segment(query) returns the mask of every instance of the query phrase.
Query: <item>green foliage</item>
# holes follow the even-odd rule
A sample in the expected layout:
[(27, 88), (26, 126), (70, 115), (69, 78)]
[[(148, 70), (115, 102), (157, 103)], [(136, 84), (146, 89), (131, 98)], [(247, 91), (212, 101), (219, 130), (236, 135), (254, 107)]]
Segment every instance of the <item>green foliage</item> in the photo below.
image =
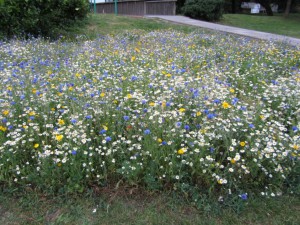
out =
[(184, 15), (188, 16), (193, 18), (206, 20), (209, 21), (216, 21), (220, 19), (223, 13), (223, 9), (224, 1), (222, 0), (187, 0), (183, 8)]
[(50, 37), (55, 37), (60, 29), (73, 23), (75, 20), (84, 18), (87, 14), (89, 10), (89, 4), (87, 0), (12, 0), (2, 0), (0, 3), (0, 17), (1, 35), (10, 37), (14, 35), (21, 36), (26, 36), (31, 35), (36, 36), (40, 35)]

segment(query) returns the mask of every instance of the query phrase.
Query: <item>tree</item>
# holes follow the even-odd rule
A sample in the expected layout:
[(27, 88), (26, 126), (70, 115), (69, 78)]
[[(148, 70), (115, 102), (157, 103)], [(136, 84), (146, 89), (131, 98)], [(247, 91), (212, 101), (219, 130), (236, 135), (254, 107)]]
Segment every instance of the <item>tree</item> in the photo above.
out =
[(291, 8), (292, 0), (287, 0), (287, 2), (285, 10), (284, 17), (287, 17), (289, 14)]

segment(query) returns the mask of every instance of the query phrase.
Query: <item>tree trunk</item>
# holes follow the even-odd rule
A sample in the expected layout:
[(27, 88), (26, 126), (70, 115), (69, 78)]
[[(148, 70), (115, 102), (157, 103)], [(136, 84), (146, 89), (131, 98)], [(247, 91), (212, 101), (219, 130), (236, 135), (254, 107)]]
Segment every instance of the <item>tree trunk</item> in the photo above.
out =
[(270, 0), (257, 0), (258, 3), (266, 9), (266, 12), (268, 16), (273, 16), (273, 12), (270, 5)]
[(232, 13), (235, 14), (236, 12), (236, 0), (232, 0)]
[(290, 11), (292, 0), (287, 0), (286, 9), (285, 10), (284, 17), (288, 17)]

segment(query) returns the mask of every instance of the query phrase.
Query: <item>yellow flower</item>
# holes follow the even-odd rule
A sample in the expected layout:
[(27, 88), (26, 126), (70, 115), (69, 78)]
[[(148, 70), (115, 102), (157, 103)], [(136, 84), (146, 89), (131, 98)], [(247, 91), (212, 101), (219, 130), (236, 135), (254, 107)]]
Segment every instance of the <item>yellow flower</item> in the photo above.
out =
[(233, 159), (232, 159), (229, 161), (233, 164), (235, 164), (237, 162)]
[(159, 138), (156, 140), (160, 143), (162, 143), (162, 139), (160, 138)]
[(118, 104), (118, 100), (113, 100), (114, 105), (115, 104)]
[(58, 124), (60, 125), (64, 125), (65, 124), (64, 120), (60, 119), (58, 119)]
[(0, 130), (4, 132), (8, 129), (7, 128), (2, 126), (0, 126)]
[(34, 116), (36, 113), (33, 111), (32, 111), (27, 114), (30, 116)]
[(60, 167), (62, 166), (62, 163), (57, 163), (57, 166)]
[(222, 107), (225, 109), (230, 108), (230, 104), (225, 101), (225, 102), (222, 103)]
[(68, 88), (70, 92), (71, 91), (73, 90), (73, 89), (72, 85), (71, 87)]
[(166, 107), (166, 102), (162, 102), (162, 107)]
[(180, 149), (176, 152), (180, 155), (184, 154), (186, 152), (186, 148), (182, 148)]
[(105, 93), (103, 91), (100, 95), (100, 97), (104, 97), (105, 95)]
[(200, 132), (201, 134), (205, 134), (206, 133), (206, 129), (201, 129)]
[(12, 87), (10, 86), (6, 88), (8, 89), (6, 90), (12, 91)]
[(32, 90), (33, 95), (34, 94), (36, 94), (36, 90), (37, 91), (34, 87)]
[(165, 75), (168, 77), (171, 77), (171, 74), (169, 73)]
[(36, 144), (35, 143), (33, 147), (35, 148), (38, 148), (39, 146), (39, 144), (37, 143)]
[(260, 119), (264, 120), (262, 119), (264, 119), (264, 115), (260, 115)]
[(229, 93), (234, 93), (236, 91), (232, 88), (231, 87), (229, 91), (231, 92)]
[(153, 107), (154, 105), (155, 107), (155, 103), (154, 102), (150, 102), (149, 105)]
[(1, 113), (5, 116), (7, 116), (9, 114), (9, 110), (5, 110)]
[(132, 95), (131, 94), (127, 94), (127, 98), (130, 99), (132, 98)]
[(135, 47), (135, 51), (139, 53), (140, 53), (140, 49), (136, 48)]
[(179, 111), (180, 112), (182, 113), (186, 111), (186, 109), (182, 108), (180, 108)]
[(136, 57), (134, 56), (131, 57), (131, 62), (135, 61)]
[(294, 146), (293, 144), (293, 149), (298, 150), (299, 150), (299, 146), (295, 144)]
[(63, 135), (59, 134), (61, 135), (57, 134), (55, 137), (57, 141), (61, 141), (63, 139)]
[(80, 78), (82, 76), (78, 73), (77, 73), (74, 75), (78, 78)]
[(240, 146), (243, 147), (247, 144), (243, 141), (241, 143), (240, 141)]
[(103, 124), (103, 129), (106, 130), (108, 130), (108, 127), (104, 125)]
[(202, 113), (198, 111), (197, 113), (196, 111), (196, 116), (198, 117), (199, 115), (200, 117)]

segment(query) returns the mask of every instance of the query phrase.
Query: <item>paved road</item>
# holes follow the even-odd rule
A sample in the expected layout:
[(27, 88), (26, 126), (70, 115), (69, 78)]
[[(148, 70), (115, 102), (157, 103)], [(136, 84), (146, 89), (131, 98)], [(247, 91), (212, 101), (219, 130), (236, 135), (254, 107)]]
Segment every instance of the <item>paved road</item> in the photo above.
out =
[(196, 26), (215, 30), (231, 33), (250, 37), (265, 40), (269, 40), (282, 42), (286, 42), (292, 45), (300, 47), (300, 39), (279, 35), (256, 31), (245, 29), (234, 27), (222, 25), (217, 24), (188, 18), (189, 17), (179, 16), (165, 16), (155, 15), (153, 16), (145, 16), (147, 17), (151, 17), (158, 18), (177, 23)]

